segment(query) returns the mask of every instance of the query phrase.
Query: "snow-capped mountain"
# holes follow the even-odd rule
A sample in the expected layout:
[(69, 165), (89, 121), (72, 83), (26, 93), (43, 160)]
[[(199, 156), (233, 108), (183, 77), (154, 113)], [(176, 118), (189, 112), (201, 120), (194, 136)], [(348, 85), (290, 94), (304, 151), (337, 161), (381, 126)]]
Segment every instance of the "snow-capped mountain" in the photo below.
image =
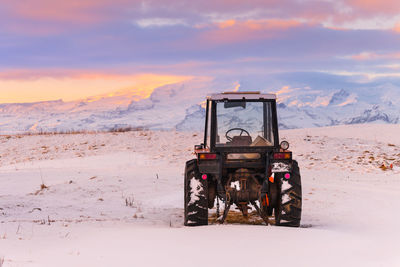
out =
[[(61, 100), (44, 102), (0, 105), (0, 133), (80, 131), (84, 130), (91, 131), (130, 127), (140, 127), (154, 129), (200, 130), (204, 128), (204, 102), (205, 96), (213, 93), (227, 90), (230, 85), (207, 80), (193, 80), (188, 82), (163, 86), (155, 89), (149, 98), (138, 100), (132, 94), (88, 99), (79, 101), (65, 102)], [(389, 83), (374, 87), (348, 90), (344, 89), (315, 90), (308, 87), (300, 88), (284, 87), (277, 91), (279, 124), (282, 129), (317, 127), (344, 124), (371, 123), (400, 123), (400, 89), (396, 86)]]

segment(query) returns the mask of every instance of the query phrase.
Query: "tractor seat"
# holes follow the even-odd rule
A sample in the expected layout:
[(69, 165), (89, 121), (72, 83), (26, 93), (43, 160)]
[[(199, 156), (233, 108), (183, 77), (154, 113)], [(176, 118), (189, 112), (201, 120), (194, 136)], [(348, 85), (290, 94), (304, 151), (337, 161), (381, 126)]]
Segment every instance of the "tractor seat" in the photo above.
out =
[(232, 138), (232, 142), (230, 142), (230, 145), (233, 146), (248, 146), (252, 143), (252, 139), (251, 136), (235, 136)]
[(257, 136), (253, 143), (249, 146), (273, 146), (273, 144), (263, 137), (261, 136)]

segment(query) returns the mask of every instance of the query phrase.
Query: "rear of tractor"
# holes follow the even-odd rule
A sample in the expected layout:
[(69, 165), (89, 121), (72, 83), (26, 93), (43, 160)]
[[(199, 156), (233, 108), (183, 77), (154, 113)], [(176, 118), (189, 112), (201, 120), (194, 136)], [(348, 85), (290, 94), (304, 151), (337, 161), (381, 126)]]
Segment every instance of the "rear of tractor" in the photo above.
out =
[(231, 207), (238, 209), (245, 217), (249, 216), (249, 210), (255, 211), (267, 225), (271, 223), (269, 218), (274, 217), (275, 225), (296, 227), (300, 226), (302, 204), (301, 179), (298, 163), (292, 159), (292, 154), (286, 141), (279, 143), (278, 127), (275, 95), (256, 92), (238, 93), (219, 93), (207, 98), (204, 141), (201, 145), (195, 145), (196, 158), (186, 162), (184, 184), (184, 225), (189, 226), (207, 225), (209, 221), (209, 210), (216, 207), (216, 219), (219, 223), (223, 223), (227, 217)]

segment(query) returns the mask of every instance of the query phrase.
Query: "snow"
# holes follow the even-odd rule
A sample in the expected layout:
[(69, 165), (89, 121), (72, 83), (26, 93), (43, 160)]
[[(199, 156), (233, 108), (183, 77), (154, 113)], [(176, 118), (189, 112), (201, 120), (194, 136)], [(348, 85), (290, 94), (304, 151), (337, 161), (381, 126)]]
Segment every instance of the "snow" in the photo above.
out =
[[(302, 177), (303, 205), (302, 227), (296, 228), (241, 224), (211, 225), (203, 227), (183, 227), (183, 178), (184, 162), (192, 157), (193, 145), (201, 143), (202, 136), (198, 133), (167, 131), (145, 131), (116, 133), (15, 136), (0, 136), (0, 259), (4, 258), (4, 266), (202, 266), (255, 266), (267, 263), (282, 266), (400, 266), (399, 246), (397, 241), (400, 237), (400, 215), (397, 211), (400, 204), (400, 126), (375, 124), (306, 129), (286, 130), (279, 133), (282, 139), (289, 141), (294, 158), (298, 161)], [(392, 164), (394, 169), (380, 167)]]
[[(164, 129), (174, 129), (188, 131), (198, 131), (203, 127), (205, 115), (204, 102), (206, 95), (228, 91), (237, 86), (236, 82), (223, 79), (214, 79), (207, 77), (197, 77), (183, 82), (162, 86), (154, 89), (148, 99), (131, 91), (118, 92), (108, 95), (68, 102), (62, 100), (32, 103), (0, 104), (0, 134), (55, 132), (86, 131), (102, 131), (121, 128), (143, 128), (155, 130)], [(399, 107), (400, 91), (398, 86), (390, 83), (381, 85), (365, 86), (358, 85), (349, 92), (340, 88), (328, 87), (324, 84), (315, 85), (316, 89), (308, 87), (284, 87), (280, 90), (269, 82), (265, 82), (265, 86), (260, 87), (260, 83), (252, 80), (251, 84), (256, 85), (260, 88), (265, 88), (264, 93), (277, 92), (278, 120), (281, 129), (328, 126), (344, 124), (377, 123), (400, 124)], [(244, 121), (234, 114), (226, 114), (224, 127), (231, 128), (239, 121), (250, 126), (261, 118), (251, 117)], [(240, 86), (244, 90), (251, 90), (245, 86)]]
[(282, 204), (284, 204), (290, 201), (291, 199), (289, 195), (287, 194), (283, 194), (282, 199)]
[(234, 181), (236, 182), (231, 182), (230, 186), (231, 188), (235, 188), (236, 190), (240, 190), (240, 181)]
[(283, 180), (282, 183), (281, 190), (284, 191), (285, 191), (291, 188), (292, 187), (287, 180)]
[(290, 170), (290, 165), (286, 163), (282, 162), (276, 162), (272, 164), (272, 171), (273, 173), (282, 172), (289, 172)]
[(194, 203), (200, 199), (199, 197), (203, 190), (202, 185), (200, 181), (194, 177), (190, 180), (190, 198), (189, 205)]

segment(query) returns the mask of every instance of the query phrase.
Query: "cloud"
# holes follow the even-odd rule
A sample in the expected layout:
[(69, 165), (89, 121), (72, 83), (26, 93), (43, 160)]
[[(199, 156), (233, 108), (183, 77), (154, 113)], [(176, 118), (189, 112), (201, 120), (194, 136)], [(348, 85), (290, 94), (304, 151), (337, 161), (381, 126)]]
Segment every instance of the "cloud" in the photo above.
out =
[(232, 19), (231, 19), (229, 20), (228, 20), (218, 23), (219, 28), (222, 29), (232, 27), (236, 24), (236, 20)]
[(2, 5), (13, 17), (34, 21), (72, 22), (83, 23), (100, 21), (106, 18), (115, 15), (112, 10), (121, 10), (130, 5), (137, 4), (141, 1), (135, 0), (91, 0), (79, 1), (75, 0), (67, 1), (39, 0), (30, 0), (18, 1), (6, 0)]
[(138, 74), (127, 74), (109, 73), (98, 71), (68, 70), (47, 70), (35, 71), (21, 69), (23, 70), (16, 70), (0, 72), (0, 103), (33, 102), (63, 99), (65, 101), (78, 100), (87, 98), (92, 101), (107, 97), (123, 96), (127, 105), (133, 100), (137, 100), (149, 97), (155, 88), (169, 84), (179, 83), (194, 78), (190, 76), (163, 74), (146, 73)]
[(400, 22), (398, 22), (393, 29), (395, 32), (400, 33)]
[[(51, 78), (55, 78), (58, 69), (74, 70), (78, 73), (86, 73), (94, 69), (103, 69), (103, 73), (115, 73), (122, 70), (126, 73), (171, 73), (184, 76), (196, 76), (200, 75), (222, 77), (256, 74), (261, 75), (302, 71), (307, 72), (325, 71), (329, 72), (370, 73), (384, 72), (383, 65), (393, 65), (398, 58), (397, 53), (400, 43), (399, 26), (394, 26), (400, 19), (394, 20), (396, 14), (385, 8), (373, 12), (376, 2), (363, 6), (361, 1), (334, 0), (265, 0), (243, 1), (232, 0), (198, 1), (168, 0), (108, 0), (66, 1), (32, 0), (16, 1), (6, 0), (0, 9), (0, 69), (8, 70), (8, 77), (21, 75), (30, 79), (47, 76), (47, 69), (55, 69)], [(11, 69), (31, 69), (32, 73), (15, 73)], [(378, 25), (372, 30), (364, 30), (373, 24)], [(390, 2), (392, 10), (396, 8), (395, 2)], [(60, 70), (59, 78), (66, 74)], [(253, 88), (258, 88), (257, 84), (253, 83)]]
[(400, 2), (397, 0), (383, 0), (385, 1), (379, 0), (346, 0), (343, 2), (353, 9), (353, 12), (356, 13), (366, 15), (374, 15), (378, 14), (393, 15), (397, 15), (400, 11)]
[(394, 53), (383, 53), (367, 52), (363, 52), (355, 55), (351, 55), (350, 58), (358, 61), (375, 60), (387, 59), (389, 60), (396, 59), (400, 59), (400, 52)]
[(80, 31), (86, 28), (95, 28), (105, 24), (124, 23), (134, 22), (140, 27), (145, 28), (183, 25), (189, 27), (195, 27), (220, 22), (222, 27), (239, 22), (269, 20), (293, 20), (313, 24), (319, 24), (331, 28), (362, 29), (384, 29), (393, 28), (395, 19), (399, 22), (400, 5), (398, 0), (387, 0), (383, 2), (376, 0), (329, 0), (325, 1), (315, 0), (255, 0), (251, 1), (221, 0), (188, 1), (184, 0), (92, 0), (78, 1), (28, 0), (22, 1), (4, 0), (2, 4), (2, 9), (0, 21), (0, 29), (23, 34), (33, 34), (48, 35), (68, 31)]
[(165, 27), (181, 25), (182, 26), (186, 26), (188, 25), (185, 21), (184, 19), (168, 18), (150, 18), (146, 19), (140, 19), (134, 22), (141, 28), (156, 27)]
[[(232, 0), (200, 1), (168, 0), (152, 0), (147, 2), (145, 16), (162, 14), (168, 17), (185, 18), (189, 25), (200, 25), (224, 21), (228, 23), (239, 21), (270, 19), (292, 19), (314, 24), (319, 24), (334, 28), (363, 29), (364, 24), (366, 29), (387, 29), (393, 27), (393, 23), (389, 28), (388, 26), (400, 13), (400, 5), (398, 0), (385, 0), (384, 2), (376, 0), (329, 0), (325, 1), (313, 0), (305, 0), (301, 1), (295, 0), (265, 0), (243, 1)], [(136, 15), (140, 16), (144, 14), (137, 13)]]
[(41, 35), (57, 34), (71, 30), (80, 30), (87, 27), (91, 27), (114, 20), (123, 14), (126, 9), (123, 8), (141, 1), (117, 0), (113, 1), (107, 0), (91, 0), (79, 1), (75, 0), (69, 1), (37, 0), (28, 0), (20, 1), (6, 0), (1, 4), (3, 12), (0, 22), (4, 22), (0, 30), (22, 34)]
[(243, 21), (229, 20), (213, 24), (204, 30), (198, 37), (201, 43), (209, 45), (247, 42), (256, 40), (273, 38), (278, 36), (290, 29), (302, 26), (304, 25), (300, 22), (295, 20), (284, 20), (273, 19), (269, 20), (251, 20)]

